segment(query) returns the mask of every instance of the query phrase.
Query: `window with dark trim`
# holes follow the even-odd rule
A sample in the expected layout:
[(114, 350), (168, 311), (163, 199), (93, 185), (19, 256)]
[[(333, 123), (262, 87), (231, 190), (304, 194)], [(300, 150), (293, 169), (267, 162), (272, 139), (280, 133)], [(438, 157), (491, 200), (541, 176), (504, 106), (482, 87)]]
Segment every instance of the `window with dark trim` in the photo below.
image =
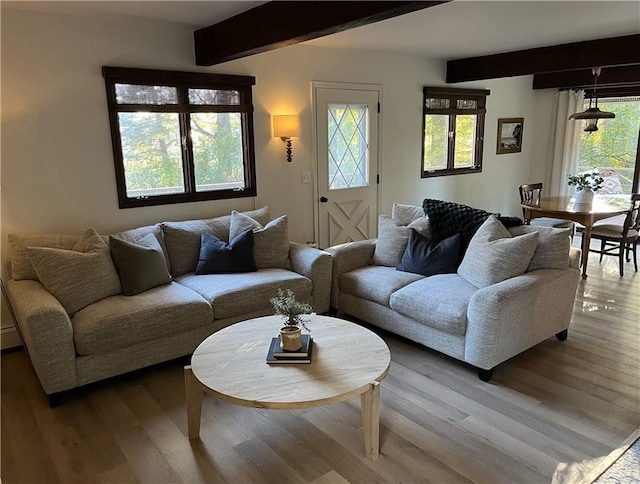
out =
[(486, 97), (490, 94), (490, 90), (459, 89), (444, 87), (423, 87), (423, 133), (421, 178), (468, 173), (478, 173), (482, 171), (482, 159)]
[(106, 86), (119, 204), (123, 208), (230, 198), (251, 197), (256, 196), (255, 158), (253, 120), (252, 87), (255, 83), (255, 77), (110, 67), (102, 67)]

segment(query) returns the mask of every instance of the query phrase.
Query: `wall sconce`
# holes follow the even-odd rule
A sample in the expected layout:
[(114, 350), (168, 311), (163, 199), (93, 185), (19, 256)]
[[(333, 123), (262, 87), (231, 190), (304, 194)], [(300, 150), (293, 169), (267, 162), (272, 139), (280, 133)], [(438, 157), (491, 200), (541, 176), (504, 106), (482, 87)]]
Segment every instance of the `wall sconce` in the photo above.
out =
[(272, 115), (273, 131), (273, 136), (281, 138), (282, 140), (286, 142), (286, 156), (287, 162), (292, 162), (292, 144), (291, 137), (299, 137), (300, 132), (299, 119), (297, 115)]

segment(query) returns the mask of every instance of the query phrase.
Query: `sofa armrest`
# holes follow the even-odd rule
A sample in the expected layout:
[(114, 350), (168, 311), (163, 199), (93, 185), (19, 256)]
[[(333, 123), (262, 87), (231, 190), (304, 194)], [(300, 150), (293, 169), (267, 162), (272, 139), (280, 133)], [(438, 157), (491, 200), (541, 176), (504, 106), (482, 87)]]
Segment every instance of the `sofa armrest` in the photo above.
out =
[(290, 242), (290, 250), (289, 255), (293, 271), (306, 277), (312, 281), (312, 295), (313, 301), (312, 305), (316, 313), (322, 314), (329, 310), (330, 292), (331, 276), (332, 264), (331, 255), (324, 251), (298, 243)]
[(48, 292), (40, 282), (31, 280), (23, 280), (17, 281), (9, 280), (6, 287), (9, 300), (24, 344), (28, 355), (45, 392), (51, 394), (77, 387), (76, 356), (73, 334), (73, 328), (69, 317), (62, 305), (52, 294)]
[(332, 257), (331, 299), (331, 308), (339, 309), (338, 303), (339, 297), (339, 279), (342, 274), (367, 265), (373, 256), (377, 239), (370, 239), (366, 240), (358, 241), (338, 245), (325, 249)]
[(580, 277), (579, 269), (541, 269), (524, 274), (478, 290), (471, 298), (467, 312), (468, 324), (465, 339), (465, 360), (479, 368), (489, 369), (569, 327), (577, 288)]

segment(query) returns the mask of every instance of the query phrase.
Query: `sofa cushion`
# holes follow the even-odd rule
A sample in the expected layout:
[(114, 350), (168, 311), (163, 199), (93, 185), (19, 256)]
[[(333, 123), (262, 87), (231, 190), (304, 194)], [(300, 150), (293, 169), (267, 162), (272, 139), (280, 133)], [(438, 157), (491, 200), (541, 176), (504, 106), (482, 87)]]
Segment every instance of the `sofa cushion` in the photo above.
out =
[(115, 236), (110, 236), (109, 240), (110, 252), (121, 282), (123, 295), (130, 296), (140, 293), (157, 286), (171, 282), (171, 277), (168, 270), (164, 252), (156, 236), (151, 232), (134, 243), (127, 241)]
[(70, 316), (90, 304), (107, 297), (121, 293), (120, 281), (109, 252), (109, 247), (93, 229), (89, 229), (82, 237), (78, 239), (71, 250), (36, 247), (27, 247), (27, 252), (39, 279), (46, 289), (58, 299)]
[[(174, 277), (195, 271), (200, 252), (201, 234), (207, 232), (226, 242), (229, 240), (229, 229), (231, 216), (227, 215), (210, 219), (192, 220), (177, 222), (162, 222), (162, 226), (165, 244), (169, 258), (171, 273)], [(266, 206), (262, 208), (244, 213), (264, 225), (270, 221), (270, 208)]]
[(289, 246), (288, 219), (286, 215), (279, 217), (265, 225), (245, 214), (233, 211), (231, 215), (229, 234), (229, 238), (233, 239), (246, 230), (251, 230), (254, 232), (253, 251), (253, 255), (257, 269), (279, 268), (284, 269), (290, 269)]
[(491, 216), (481, 226), (472, 239), (463, 260), (458, 269), (458, 273), (469, 282), (480, 288), (488, 286), (522, 274), (526, 271), (532, 259), (538, 243), (538, 232), (533, 232), (515, 237), (499, 222), (495, 216)]
[(256, 272), (237, 274), (215, 274), (198, 276), (191, 274), (181, 275), (175, 280), (198, 293), (212, 305), (215, 319), (222, 319), (252, 312), (272, 309), (270, 298), (275, 297), (278, 289), (291, 289), (300, 301), (311, 303), (312, 283), (309, 279), (294, 272), (281, 269), (264, 269)]
[(433, 243), (436, 243), (457, 233), (461, 233), (461, 254), (463, 255), (472, 237), (478, 229), (491, 214), (484, 210), (478, 209), (461, 204), (434, 199), (425, 199), (423, 202), (423, 207), (425, 214), (429, 217)]
[(431, 244), (431, 240), (422, 236), (417, 231), (412, 230), (410, 234), (408, 243), (400, 264), (396, 268), (397, 270), (419, 274), (427, 277), (437, 274), (443, 274), (456, 272), (457, 264), (460, 248), (460, 234), (456, 234), (448, 238), (443, 240), (434, 246)]
[(416, 219), (425, 217), (424, 211), (422, 207), (412, 205), (397, 203), (393, 202), (391, 217), (402, 225), (408, 225)]
[(40, 247), (58, 249), (71, 250), (79, 238), (79, 235), (53, 234), (47, 234), (28, 236), (22, 236), (14, 234), (8, 234), (8, 240), (11, 251), (11, 278), (14, 280), (38, 280), (38, 276), (31, 262), (27, 251), (27, 247)]
[(423, 276), (412, 273), (397, 271), (394, 267), (378, 266), (370, 265), (353, 270), (342, 274), (339, 279), (340, 291), (350, 295), (369, 300), (385, 306), (389, 306), (389, 299), (392, 293), (405, 286), (415, 281), (423, 278)]
[(256, 271), (253, 255), (253, 239), (254, 235), (251, 230), (246, 230), (234, 238), (229, 244), (219, 239), (213, 234), (205, 233), (201, 234), (201, 245), (199, 258), (195, 273), (197, 275), (202, 275), (220, 273), (233, 273), (252, 272)]
[(472, 296), (478, 291), (476, 287), (457, 274), (440, 274), (414, 282), (391, 294), (390, 303), (391, 308), (401, 314), (431, 327), (451, 334), (462, 335), (466, 334), (467, 316), (467, 309)]
[(205, 325), (212, 325), (213, 318), (210, 305), (197, 293), (179, 284), (173, 282), (129, 297), (120, 295), (107, 298), (90, 305), (75, 314), (71, 321), (73, 326), (76, 351), (82, 355), (107, 353), (142, 342), (157, 339)]
[(510, 228), (509, 232), (514, 236), (537, 232), (539, 236), (536, 250), (526, 271), (531, 271), (539, 269), (567, 269), (569, 266), (569, 257), (571, 242), (571, 228), (556, 228), (541, 226), (522, 225), (517, 227)]

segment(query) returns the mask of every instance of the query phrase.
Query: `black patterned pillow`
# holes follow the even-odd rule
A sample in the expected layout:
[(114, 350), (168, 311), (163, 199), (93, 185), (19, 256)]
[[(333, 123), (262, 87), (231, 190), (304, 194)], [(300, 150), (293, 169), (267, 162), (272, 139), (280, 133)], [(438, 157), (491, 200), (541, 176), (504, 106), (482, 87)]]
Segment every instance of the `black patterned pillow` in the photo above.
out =
[(435, 245), (439, 242), (452, 236), (457, 233), (461, 233), (461, 258), (464, 253), (471, 239), (477, 230), (485, 221), (492, 214), (484, 210), (478, 209), (461, 204), (433, 199), (424, 199), (423, 204), (423, 210), (430, 220), (432, 235), (432, 244)]

